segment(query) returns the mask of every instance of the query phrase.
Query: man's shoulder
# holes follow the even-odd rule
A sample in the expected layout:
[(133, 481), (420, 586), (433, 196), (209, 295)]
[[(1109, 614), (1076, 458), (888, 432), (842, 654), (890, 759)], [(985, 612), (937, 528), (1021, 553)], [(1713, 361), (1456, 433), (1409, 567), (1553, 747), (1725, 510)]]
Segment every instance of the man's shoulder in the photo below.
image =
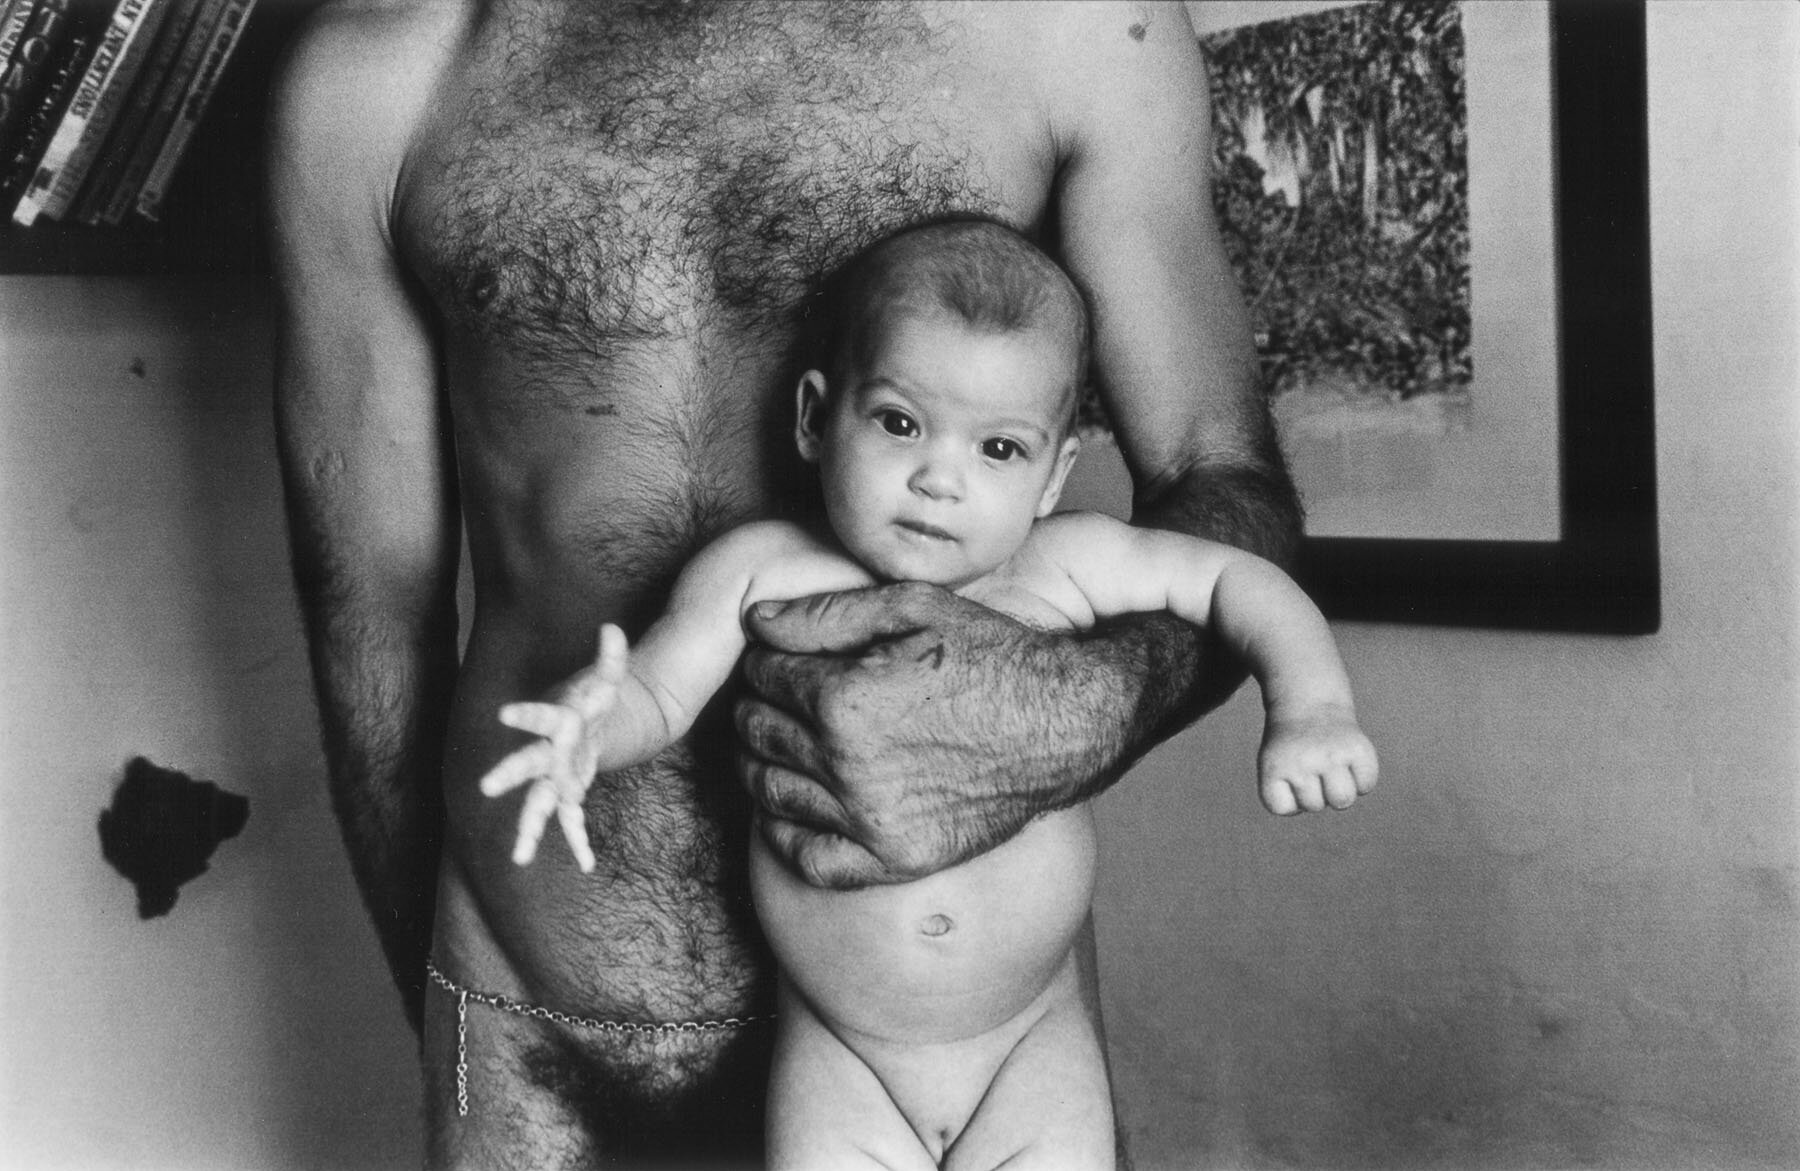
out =
[(307, 78), (332, 76), (379, 82), (381, 75), (406, 70), (407, 64), (432, 56), (432, 51), (466, 24), (469, 6), (462, 0), (329, 0), (307, 16), (289, 52), (289, 69), (302, 71)]
[(458, 0), (332, 0), (310, 13), (287, 50), (275, 85), (277, 132), (304, 133), (324, 121), (335, 131), (353, 128), (366, 132), (386, 119), (416, 111), (433, 84), (442, 59), (467, 21), (466, 4)]
[(271, 192), (278, 206), (340, 209), (328, 213), (334, 218), (384, 207), (422, 111), (426, 109), (447, 55), (456, 43), (466, 19), (462, 0), (335, 0), (311, 12), (286, 50), (273, 84), (268, 141), (272, 171), (279, 181)]
[(1122, 74), (1157, 69), (1171, 53), (1184, 58), (1195, 42), (1192, 24), (1182, 3), (1133, 0), (1099, 3), (1090, 0), (1046, 0), (1029, 4), (994, 0), (948, 10), (981, 49), (1031, 68), (1046, 83), (1068, 86), (1068, 69), (1085, 75), (1097, 71)]
[(1184, 5), (1178, 2), (1055, 0), (1043, 3), (990, 3), (973, 6), (966, 18), (970, 48), (993, 69), (1009, 71), (1046, 113), (1065, 149), (1086, 136), (1128, 134), (1147, 106), (1204, 109), (1204, 71), (1193, 27)]

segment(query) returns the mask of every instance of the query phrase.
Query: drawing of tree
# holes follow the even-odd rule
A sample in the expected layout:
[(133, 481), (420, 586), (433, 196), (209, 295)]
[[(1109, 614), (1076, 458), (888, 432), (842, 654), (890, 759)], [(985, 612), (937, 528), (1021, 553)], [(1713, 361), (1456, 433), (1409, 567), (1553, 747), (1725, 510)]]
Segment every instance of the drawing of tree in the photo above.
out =
[(1247, 26), (1205, 38), (1215, 112), (1215, 202), (1230, 255), (1252, 310), (1267, 387), (1275, 394), (1328, 380), (1401, 397), (1466, 390), (1470, 379), (1467, 157), (1463, 43), (1457, 6), (1447, 0), (1399, 0)]

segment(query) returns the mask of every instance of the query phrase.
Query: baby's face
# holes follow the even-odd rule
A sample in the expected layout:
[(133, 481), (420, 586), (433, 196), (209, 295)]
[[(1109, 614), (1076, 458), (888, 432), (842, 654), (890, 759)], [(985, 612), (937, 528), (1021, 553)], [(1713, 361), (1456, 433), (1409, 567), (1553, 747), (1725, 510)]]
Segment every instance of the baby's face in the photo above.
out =
[(845, 385), (827, 387), (818, 371), (809, 371), (800, 388), (799, 444), (803, 455), (819, 462), (826, 506), (834, 531), (850, 555), (883, 580), (918, 580), (956, 589), (992, 571), (1016, 552), (1036, 519), (1052, 511), (1079, 443), (1068, 432), (1067, 388), (1070, 358), (1065, 345), (1046, 332), (994, 333), (975, 331), (946, 316), (901, 313), (889, 318), (863, 369), (847, 373)]

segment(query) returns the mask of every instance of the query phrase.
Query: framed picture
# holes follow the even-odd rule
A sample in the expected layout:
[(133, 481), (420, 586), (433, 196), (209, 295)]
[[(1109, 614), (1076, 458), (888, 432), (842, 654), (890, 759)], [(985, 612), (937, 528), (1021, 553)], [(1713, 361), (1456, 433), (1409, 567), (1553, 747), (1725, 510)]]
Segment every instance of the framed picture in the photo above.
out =
[(1227, 245), (1250, 305), (1263, 371), (1287, 455), (1309, 511), (1299, 576), (1328, 614), (1337, 618), (1610, 633), (1651, 633), (1660, 623), (1655, 502), (1643, 10), (1641, 3), (1455, 3), (1451, 0), (1301, 3), (1248, 2), (1189, 4), (1208, 61), (1215, 109), (1215, 199)]

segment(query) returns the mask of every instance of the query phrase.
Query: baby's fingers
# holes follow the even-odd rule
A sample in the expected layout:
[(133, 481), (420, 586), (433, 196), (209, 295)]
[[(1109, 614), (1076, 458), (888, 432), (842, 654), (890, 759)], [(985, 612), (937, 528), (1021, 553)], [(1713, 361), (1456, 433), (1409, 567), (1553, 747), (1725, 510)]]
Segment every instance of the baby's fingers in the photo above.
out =
[(590, 873), (595, 869), (596, 861), (586, 830), (584, 814), (581, 805), (571, 802), (561, 802), (556, 807), (556, 815), (565, 838), (582, 873)]
[(1349, 807), (1357, 798), (1359, 790), (1348, 762), (1332, 766), (1323, 773), (1321, 781), (1325, 802), (1334, 809), (1342, 810)]
[(518, 833), (512, 855), (513, 862), (520, 866), (528, 865), (535, 857), (538, 845), (548, 821), (559, 805), (559, 797), (553, 784), (547, 780), (541, 780), (530, 786), (522, 803)]
[(1263, 803), (1269, 812), (1278, 816), (1288, 816), (1299, 812), (1299, 806), (1292, 788), (1286, 781), (1281, 780), (1265, 781), (1261, 788), (1261, 795)]
[(1376, 786), (1379, 775), (1379, 763), (1377, 754), (1372, 744), (1365, 741), (1352, 753), (1349, 765), (1358, 794), (1366, 795)]
[(607, 622), (600, 627), (597, 640), (596, 671), (601, 680), (615, 684), (622, 680), (626, 670), (628, 642), (621, 628)]
[(581, 729), (580, 715), (561, 703), (518, 702), (503, 705), (499, 710), (498, 718), (501, 723), (513, 728), (540, 736), (555, 743), (571, 743), (579, 736)]
[(1307, 769), (1288, 764), (1264, 769), (1259, 791), (1266, 809), (1280, 817), (1300, 812), (1318, 812), (1326, 807), (1326, 796), (1319, 776)]
[(592, 669), (581, 672), (554, 697), (582, 716), (590, 719), (601, 716), (610, 711), (617, 699), (619, 685), (625, 676), (628, 653), (628, 643), (621, 629), (610, 623), (600, 627), (595, 662)]
[(480, 779), (479, 788), (483, 796), (494, 797), (502, 795), (528, 781), (549, 775), (554, 765), (556, 753), (554, 747), (547, 741), (539, 740), (514, 751), (500, 761)]

